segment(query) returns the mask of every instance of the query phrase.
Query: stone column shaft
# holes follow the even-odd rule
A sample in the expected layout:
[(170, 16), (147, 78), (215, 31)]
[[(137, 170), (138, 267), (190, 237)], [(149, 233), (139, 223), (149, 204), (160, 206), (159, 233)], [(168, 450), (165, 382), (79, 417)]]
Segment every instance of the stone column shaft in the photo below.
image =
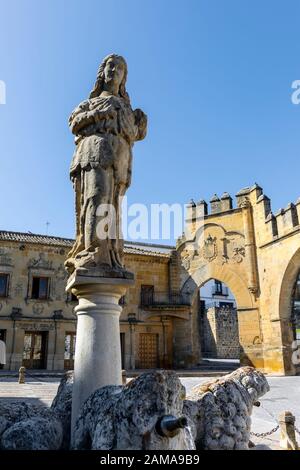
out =
[(97, 389), (107, 385), (122, 385), (120, 335), (119, 318), (122, 308), (119, 304), (119, 299), (125, 294), (127, 286), (134, 281), (123, 279), (93, 278), (86, 276), (76, 276), (69, 282), (67, 289), (72, 291), (77, 297), (79, 302), (75, 310), (78, 317), (76, 340), (72, 410), (72, 430), (73, 430), (82, 404)]

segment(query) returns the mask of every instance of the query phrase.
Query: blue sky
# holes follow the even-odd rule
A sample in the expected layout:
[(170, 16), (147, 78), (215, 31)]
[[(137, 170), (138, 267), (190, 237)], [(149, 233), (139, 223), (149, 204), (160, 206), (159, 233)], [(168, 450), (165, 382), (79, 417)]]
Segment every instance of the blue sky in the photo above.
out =
[(112, 52), (123, 54), (128, 63), (129, 71), (127, 86), (134, 107), (140, 107), (148, 114), (149, 124), (147, 139), (135, 145), (132, 185), (128, 192), (128, 203), (186, 203), (192, 197), (197, 200), (227, 191), (233, 195), (241, 188), (257, 181), (271, 199), (274, 212), (299, 198), (300, 107), (291, 103), (292, 82), (300, 78), (299, 1), (257, 0), (108, 0), (43, 0), (0, 0), (0, 79), (6, 82), (6, 105), (0, 105), (0, 159), (1, 229), (46, 233), (46, 222), (50, 221), (49, 234), (72, 237), (74, 232), (73, 193), (68, 177), (68, 170), (74, 147), (67, 123), (69, 114), (78, 103), (87, 97), (94, 82), (98, 66), (104, 56)]

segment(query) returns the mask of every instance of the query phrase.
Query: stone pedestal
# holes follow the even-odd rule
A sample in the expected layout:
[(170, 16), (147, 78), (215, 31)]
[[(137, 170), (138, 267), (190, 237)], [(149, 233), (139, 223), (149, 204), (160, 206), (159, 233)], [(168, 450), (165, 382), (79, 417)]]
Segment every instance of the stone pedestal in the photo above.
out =
[(289, 411), (284, 411), (279, 415), (280, 433), (280, 448), (287, 450), (298, 450), (298, 446), (295, 433), (295, 416)]
[(125, 294), (127, 287), (133, 283), (133, 278), (110, 278), (74, 274), (70, 279), (67, 286), (67, 290), (71, 291), (77, 296), (79, 303), (75, 309), (78, 319), (76, 341), (74, 375), (74, 383), (72, 403), (72, 428), (73, 430), (81, 404), (98, 388), (108, 385), (122, 385), (121, 360), (120, 335), (119, 318), (122, 308), (119, 304), (120, 297)]

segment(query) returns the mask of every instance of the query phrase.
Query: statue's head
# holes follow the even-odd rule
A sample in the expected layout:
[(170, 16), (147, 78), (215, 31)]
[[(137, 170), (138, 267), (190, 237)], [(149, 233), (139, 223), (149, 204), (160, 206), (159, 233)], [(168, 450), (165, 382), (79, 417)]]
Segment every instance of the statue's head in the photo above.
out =
[(110, 54), (103, 60), (98, 70), (97, 78), (93, 89), (90, 94), (90, 98), (94, 98), (100, 95), (104, 88), (105, 84), (114, 81), (118, 88), (119, 92), (118, 94), (126, 101), (129, 102), (129, 97), (126, 91), (127, 69), (127, 65), (125, 60), (122, 56), (115, 54)]

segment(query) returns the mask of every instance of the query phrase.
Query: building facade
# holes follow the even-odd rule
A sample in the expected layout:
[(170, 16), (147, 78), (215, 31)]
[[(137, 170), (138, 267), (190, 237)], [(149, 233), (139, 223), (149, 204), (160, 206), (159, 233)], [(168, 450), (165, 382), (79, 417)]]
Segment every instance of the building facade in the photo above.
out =
[[(77, 301), (73, 295), (65, 292), (67, 275), (63, 264), (74, 240), (39, 235), (0, 231), (0, 339), (5, 340), (7, 355), (5, 369), (16, 370), (22, 365), (28, 368), (56, 370), (69, 369), (73, 367), (76, 338), (76, 317), (73, 312)], [(174, 247), (126, 242), (125, 247), (125, 262), (127, 269), (135, 273), (135, 284), (120, 301), (123, 308), (120, 321), (122, 360), (125, 369), (167, 367), (188, 367), (191, 363), (189, 355), (188, 339), (181, 338), (181, 322), (189, 322), (191, 307), (187, 298), (183, 298), (176, 288), (177, 273), (173, 263)]]
[[(231, 339), (235, 349), (227, 354), (236, 356), (238, 346), (241, 365), (249, 364), (269, 373), (296, 374), (300, 372), (300, 200), (273, 215), (270, 201), (258, 184), (239, 191), (236, 197), (237, 204), (234, 209), (231, 197), (226, 193), (220, 198), (214, 195), (209, 212), (205, 201), (188, 204), (185, 234), (177, 240), (177, 247), (125, 242), (125, 267), (135, 274), (135, 282), (120, 301), (123, 308), (120, 318), (121, 345), (123, 367), (127, 369), (164, 368), (186, 368), (199, 366), (204, 348), (207, 325), (200, 321), (201, 311), (200, 289), (210, 280), (216, 280), (215, 289), (229, 288), (234, 297), (234, 312), (219, 315), (216, 354), (223, 355), (222, 344), (226, 337), (225, 321), (231, 330), (235, 325), (235, 332)], [(65, 292), (67, 278), (63, 263), (74, 240), (32, 234), (0, 231), (0, 338), (6, 342), (7, 359), (4, 368), (14, 370), (23, 365), (29, 368), (59, 370), (73, 368), (76, 322), (74, 311), (77, 298)], [(209, 315), (211, 330), (217, 317)], [(225, 298), (216, 292), (219, 302), (218, 309)]]
[[(192, 299), (197, 297), (199, 288), (211, 279), (215, 279), (227, 285), (235, 298), (237, 309), (241, 364), (254, 366), (268, 373), (285, 374), (296, 374), (300, 372), (299, 344), (297, 344), (299, 317), (297, 280), (300, 272), (300, 200), (273, 214), (270, 199), (263, 193), (263, 189), (256, 184), (251, 187), (244, 188), (236, 194), (236, 208), (229, 194), (225, 193), (220, 198), (216, 195), (210, 200), (210, 212), (206, 201), (201, 201), (197, 204), (192, 201), (188, 206), (185, 234), (177, 242), (177, 252), (181, 259), (181, 263), (185, 270), (181, 278), (180, 293), (188, 292)], [(197, 332), (191, 344), (196, 344)]]

